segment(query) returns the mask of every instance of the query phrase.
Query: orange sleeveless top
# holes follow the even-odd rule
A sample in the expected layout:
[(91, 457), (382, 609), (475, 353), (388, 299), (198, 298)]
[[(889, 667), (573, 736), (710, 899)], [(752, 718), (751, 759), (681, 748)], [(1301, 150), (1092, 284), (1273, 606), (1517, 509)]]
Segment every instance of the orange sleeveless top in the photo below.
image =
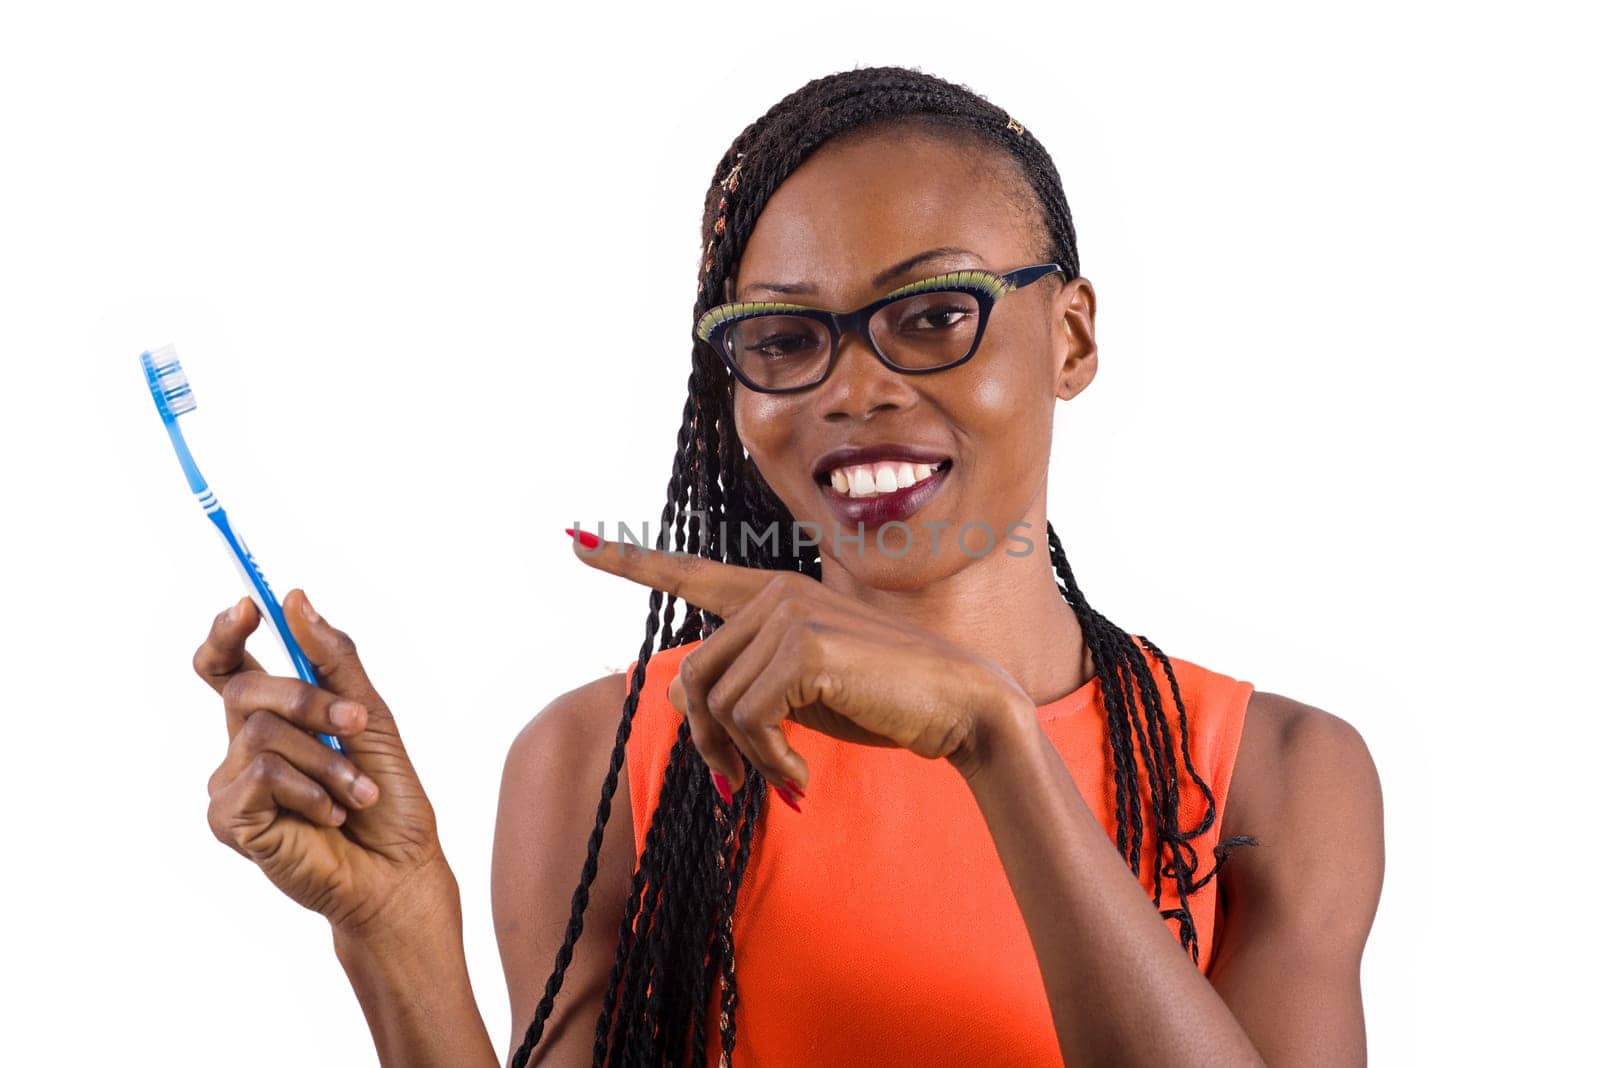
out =
[[(1023, 918), (988, 829), (965, 781), (953, 766), (900, 749), (856, 746), (786, 720), (780, 726), (813, 771), (800, 814), (769, 795), (736, 903), (732, 936), (739, 995), (732, 1068), (796, 1068), (844, 1064), (930, 1068), (973, 1065), (1060, 1066), (1062, 1062), (1042, 978)], [(1213, 791), (1218, 811), (1210, 830), (1195, 840), (1200, 876), (1210, 871), (1252, 685), (1170, 656), (1187, 714), (1193, 765)], [(642, 850), (681, 718), (666, 698), (667, 686), (697, 641), (652, 655), (626, 752), (636, 860)], [(1039, 718), (1088, 804), (1115, 843), (1115, 786), (1098, 675), (1074, 692), (1039, 707)], [(1209, 971), (1219, 913), (1215, 878), (1189, 899), (1202, 971)], [(1160, 662), (1136, 641), (1156, 680), (1181, 768), (1176, 708)], [(1180, 827), (1196, 826), (1206, 801), (1180, 769)], [(1141, 881), (1153, 896), (1154, 820), (1145, 799)], [(708, 1019), (708, 1064), (719, 1064), (721, 1043), (714, 1012)], [(1171, 878), (1163, 880), (1162, 909), (1178, 904)], [(1140, 756), (1140, 791), (1148, 789)]]

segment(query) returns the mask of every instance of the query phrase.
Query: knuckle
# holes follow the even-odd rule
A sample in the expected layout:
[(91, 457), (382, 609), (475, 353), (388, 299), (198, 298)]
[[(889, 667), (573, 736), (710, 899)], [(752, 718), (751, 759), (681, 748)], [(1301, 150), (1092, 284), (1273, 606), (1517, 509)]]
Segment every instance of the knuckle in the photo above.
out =
[(258, 709), (249, 714), (238, 732), (237, 743), (243, 750), (252, 752), (262, 750), (274, 732), (276, 717), (270, 710)]
[(705, 704), (708, 711), (713, 717), (724, 720), (728, 718), (728, 695), (726, 677), (711, 687), (705, 698)]
[(732, 711), (726, 698), (725, 694), (707, 694), (702, 710), (708, 718), (725, 728), (732, 725)]
[(774, 605), (771, 611), (770, 617), (777, 625), (788, 628), (802, 621), (803, 615), (801, 608), (795, 598), (786, 595)]
[(305, 722), (309, 721), (319, 703), (320, 691), (306, 683), (295, 687), (287, 709), (297, 722)]
[(208, 805), (207, 816), (207, 824), (214, 838), (220, 842), (228, 844), (223, 832), (219, 821), (215, 801)]
[(356, 644), (349, 634), (341, 630), (333, 629), (328, 638), (328, 643), (336, 656), (343, 658), (354, 658), (357, 654)]
[(785, 595), (797, 597), (805, 595), (815, 590), (816, 582), (800, 572), (786, 571), (779, 574), (779, 587)]
[(789, 573), (783, 572), (778, 572), (764, 582), (757, 592), (757, 598), (764, 602), (769, 602), (776, 599), (780, 600), (787, 596), (792, 590), (789, 580)]
[(247, 766), (245, 773), (252, 785), (259, 786), (269, 785), (280, 778), (286, 765), (286, 763), (280, 755), (270, 750), (263, 750), (255, 753)]
[(231, 828), (232, 822), (229, 817), (229, 811), (223, 800), (214, 797), (207, 806), (207, 823), (214, 837), (223, 844), (232, 847), (236, 845)]
[(238, 708), (241, 704), (249, 699), (250, 692), (256, 682), (256, 676), (260, 673), (252, 671), (243, 671), (235, 674), (229, 678), (222, 688), (221, 695), (226, 706), (230, 708)]
[(691, 654), (680, 661), (679, 676), (682, 685), (686, 693), (692, 694), (697, 693), (703, 671), (696, 659), (696, 654)]
[(360, 774), (355, 764), (347, 758), (324, 746), (318, 746), (321, 758), (320, 778), (327, 783), (341, 783), (347, 786), (354, 783)]
[(754, 728), (758, 726), (757, 717), (754, 706), (748, 701), (741, 700), (728, 712), (728, 718), (734, 726), (748, 734), (753, 732)]

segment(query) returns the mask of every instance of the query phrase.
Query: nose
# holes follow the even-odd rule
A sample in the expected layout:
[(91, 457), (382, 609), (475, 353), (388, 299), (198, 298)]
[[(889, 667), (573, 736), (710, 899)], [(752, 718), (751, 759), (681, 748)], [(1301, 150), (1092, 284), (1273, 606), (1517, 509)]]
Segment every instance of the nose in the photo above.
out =
[(880, 412), (908, 407), (916, 398), (909, 377), (893, 370), (879, 359), (867, 339), (854, 331), (847, 331), (841, 338), (835, 364), (828, 376), (816, 389), (815, 403), (822, 418), (836, 422), (867, 419)]

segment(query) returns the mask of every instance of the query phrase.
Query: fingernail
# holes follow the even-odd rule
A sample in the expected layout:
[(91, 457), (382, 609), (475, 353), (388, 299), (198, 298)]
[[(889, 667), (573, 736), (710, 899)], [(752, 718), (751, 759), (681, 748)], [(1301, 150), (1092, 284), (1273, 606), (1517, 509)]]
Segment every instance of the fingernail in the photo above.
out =
[(716, 771), (712, 771), (712, 778), (715, 786), (724, 803), (728, 805), (732, 804), (732, 796), (731, 785), (727, 777)]
[(805, 794), (795, 781), (791, 779), (785, 779), (785, 784), (787, 788), (800, 798), (804, 798)]
[(332, 807), (332, 819), (335, 824), (342, 824), (345, 820), (347, 816), (346, 810), (341, 806), (334, 804)]
[(374, 781), (363, 776), (357, 778), (352, 787), (352, 796), (363, 805), (371, 802), (377, 797), (378, 789)]
[(584, 548), (591, 550), (598, 548), (601, 544), (601, 539), (591, 532), (583, 531), (576, 531), (569, 528), (564, 531), (571, 537), (575, 537)]
[(334, 702), (329, 709), (329, 717), (332, 723), (336, 728), (347, 729), (355, 726), (359, 719), (361, 706), (353, 702), (341, 699)]
[(304, 597), (302, 592), (304, 609), (304, 614), (308, 620), (315, 623), (323, 620), (312, 606), (310, 601)]
[(799, 806), (788, 790), (780, 786), (774, 785), (773, 788), (788, 805), (797, 812), (801, 811)]
[(230, 622), (237, 622), (242, 618), (243, 612), (243, 603), (249, 598), (241, 598), (227, 611), (227, 617)]

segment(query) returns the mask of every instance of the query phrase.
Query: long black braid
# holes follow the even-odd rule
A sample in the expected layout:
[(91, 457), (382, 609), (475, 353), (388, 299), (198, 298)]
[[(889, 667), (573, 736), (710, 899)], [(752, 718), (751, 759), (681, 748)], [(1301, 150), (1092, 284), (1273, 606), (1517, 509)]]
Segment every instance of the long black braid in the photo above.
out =
[[(680, 726), (627, 899), (617, 950), (595, 1032), (594, 1065), (705, 1064), (707, 1015), (715, 978), (720, 978), (721, 1068), (728, 1066), (735, 1043), (738, 995), (732, 934), (734, 909), (766, 798), (766, 782), (747, 761), (744, 784), (727, 807), (715, 795), (686, 721)], [(1058, 172), (1046, 149), (1007, 113), (966, 88), (911, 69), (878, 66), (817, 78), (785, 98), (738, 135), (718, 165), (704, 204), (700, 282), (691, 322), (728, 297), (724, 288), (764, 207), (778, 186), (818, 147), (841, 135), (889, 125), (931, 128), (1007, 154), (1030, 185), (1049, 241), (1045, 259), (1062, 264), (1064, 281), (1079, 276), (1075, 231)], [(1187, 901), (1214, 876), (1230, 849), (1256, 840), (1239, 835), (1217, 844), (1213, 868), (1202, 877), (1193, 840), (1212, 827), (1216, 801), (1190, 760), (1187, 714), (1169, 658), (1142, 634), (1137, 640), (1161, 664), (1177, 710), (1177, 748), (1148, 662), (1131, 636), (1090, 606), (1079, 589), (1054, 526), (1047, 524), (1048, 545), (1060, 592), (1076, 614), (1102, 686), (1115, 781), (1118, 850), (1140, 876), (1145, 804), (1137, 763), (1143, 759), (1156, 846), (1153, 903), (1164, 918), (1177, 920), (1179, 941), (1198, 965), (1199, 945)], [(816, 547), (786, 536), (794, 520), (745, 453), (733, 428), (733, 382), (713, 348), (695, 339), (683, 417), (655, 546), (752, 567), (822, 576)], [(653, 651), (674, 648), (712, 634), (722, 620), (687, 603), (683, 622), (674, 627), (677, 598), (654, 590), (580, 880), (573, 896), (568, 929), (544, 993), (512, 1065), (523, 1068), (540, 1038), (579, 937), (645, 673)], [(1179, 760), (1207, 805), (1196, 827), (1179, 826)], [(1162, 878), (1173, 880), (1177, 905), (1162, 910)], [(745, 537), (775, 525), (777, 538)]]

